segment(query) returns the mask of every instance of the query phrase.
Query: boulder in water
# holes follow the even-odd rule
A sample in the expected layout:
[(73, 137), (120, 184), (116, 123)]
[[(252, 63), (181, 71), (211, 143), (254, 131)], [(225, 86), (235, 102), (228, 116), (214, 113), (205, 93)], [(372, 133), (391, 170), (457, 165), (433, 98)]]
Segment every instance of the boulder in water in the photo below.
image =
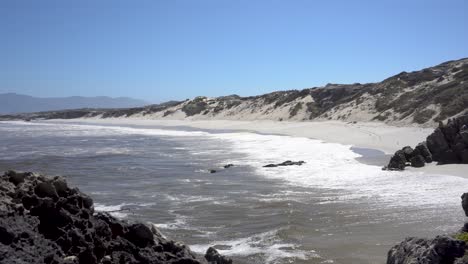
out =
[(306, 162), (304, 161), (294, 161), (288, 160), (281, 163), (275, 164), (269, 164), (262, 166), (265, 167), (273, 167), (286, 166), (290, 166), (295, 165), (300, 166), (304, 164)]
[(206, 250), (205, 259), (211, 264), (232, 264), (233, 262), (231, 259), (224, 256), (220, 255), (216, 249), (212, 247), (209, 247), (207, 251)]

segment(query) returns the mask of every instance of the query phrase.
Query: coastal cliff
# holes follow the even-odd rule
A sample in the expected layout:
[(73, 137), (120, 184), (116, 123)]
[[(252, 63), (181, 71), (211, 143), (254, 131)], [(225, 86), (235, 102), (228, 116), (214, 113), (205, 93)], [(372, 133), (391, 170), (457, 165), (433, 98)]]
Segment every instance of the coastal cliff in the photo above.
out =
[(430, 127), (436, 126), (439, 121), (445, 121), (468, 112), (468, 58), (458, 60), (449, 61), (436, 66), (413, 72), (403, 72), (377, 83), (359, 84), (328, 84), (323, 87), (317, 87), (300, 90), (280, 91), (262, 95), (246, 97), (234, 95), (211, 98), (201, 96), (183, 101), (173, 101), (157, 105), (151, 105), (143, 107), (114, 109), (84, 109), (42, 112), (0, 116), (0, 120), (31, 119), (113, 118), (185, 119), (194, 120), (210, 120), (214, 119), (233, 120), (274, 120), (278, 121), (287, 120), (296, 121), (319, 120), (337, 120), (349, 122), (376, 121), (394, 125), (404, 125), (415, 124), (419, 126)]
[(192, 252), (188, 246), (168, 239), (159, 232), (155, 227), (140, 223), (130, 223), (116, 219), (107, 213), (94, 212), (93, 199), (76, 189), (68, 187), (67, 182), (61, 177), (49, 177), (28, 172), (24, 173), (9, 171), (0, 177), (0, 263), (40, 263), (53, 264), (78, 263), (82, 264), (143, 263), (157, 263), (190, 264), (204, 263), (219, 264), (229, 264), (233, 261), (221, 255), (213, 248), (209, 248), (204, 259)]

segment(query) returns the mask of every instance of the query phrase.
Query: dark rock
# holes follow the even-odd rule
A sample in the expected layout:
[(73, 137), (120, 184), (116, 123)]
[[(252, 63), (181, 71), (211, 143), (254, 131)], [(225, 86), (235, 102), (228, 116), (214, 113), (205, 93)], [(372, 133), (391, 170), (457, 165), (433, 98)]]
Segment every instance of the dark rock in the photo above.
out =
[(419, 168), (420, 167), (424, 167), (425, 163), (425, 160), (422, 155), (417, 155), (415, 156), (410, 159), (411, 165), (411, 166)]
[(466, 164), (468, 164), (468, 149), (466, 149), (461, 152), (461, 158), (460, 156), (461, 162), (461, 163)]
[(408, 161), (413, 157), (413, 153), (414, 151), (410, 146), (406, 146), (402, 148), (402, 150), (405, 156), (406, 160), (408, 160)]
[(209, 247), (207, 251), (206, 250), (205, 259), (211, 264), (232, 264), (233, 262), (231, 259), (224, 256), (220, 255), (216, 249), (212, 247)]
[[(0, 263), (24, 263), (85, 264), (105, 263), (109, 264), (126, 263), (130, 264), (149, 263), (206, 263), (200, 259), (183, 244), (168, 240), (161, 234), (142, 224), (137, 223), (131, 224), (117, 219), (106, 213), (100, 213), (94, 214), (93, 203), (92, 199), (75, 188), (70, 189), (62, 177), (51, 178), (30, 173), (10, 172), (0, 175)], [(17, 175), (24, 175), (20, 179)]]
[(464, 128), (466, 129), (460, 131), (460, 135), (464, 143), (468, 145), (468, 129)]
[(20, 173), (13, 171), (9, 171), (5, 174), (9, 176), (9, 181), (16, 185), (20, 184), (20, 183), (24, 182), (26, 175), (25, 173)]
[(423, 156), (426, 163), (431, 163), (432, 161), (432, 155), (427, 146), (426, 142), (421, 142), (416, 146), (415, 151), (419, 152), (417, 153)]
[(466, 216), (468, 217), (468, 193), (464, 193), (464, 195), (463, 193), (461, 197), (462, 201), (461, 204)]
[(441, 129), (442, 128), (437, 128), (432, 134), (428, 136), (426, 141), (428, 149), (429, 149), (433, 156), (433, 159), (437, 161), (440, 157), (443, 152), (449, 149), (449, 146)]
[(222, 166), (226, 169), (234, 166), (234, 164), (228, 164), (226, 165)]
[(457, 155), (456, 154), (452, 149), (448, 149), (441, 153), (440, 152), (437, 159), (438, 163), (437, 163), (438, 165), (449, 164), (455, 164), (460, 162)]
[(398, 150), (391, 158), (389, 163), (387, 167), (390, 170), (404, 170), (407, 161), (404, 153), (403, 150)]
[(304, 164), (306, 162), (304, 161), (294, 161), (288, 160), (281, 163), (275, 164), (269, 164), (262, 166), (265, 167), (273, 167), (286, 166), (290, 166), (295, 165), (300, 166)]
[(406, 239), (399, 244), (391, 248), (387, 257), (387, 264), (444, 264), (453, 263), (455, 259), (463, 256), (465, 251), (465, 242), (461, 241), (445, 236), (438, 236), (433, 239), (424, 239), (411, 237)]
[(42, 198), (45, 197), (57, 197), (58, 195), (52, 182), (50, 181), (47, 181), (37, 184), (34, 190), (37, 195)]
[[(460, 230), (460, 232), (468, 232), (468, 222), (465, 222), (463, 226)], [(466, 215), (466, 210), (465, 213)]]
[(154, 239), (153, 234), (150, 229), (146, 225), (139, 223), (133, 225), (129, 227), (126, 236), (127, 239), (134, 244), (140, 247), (146, 247), (147, 245), (154, 244)]
[(66, 183), (65, 179), (61, 177), (56, 177), (58, 178), (54, 179), (53, 184), (56, 191), (59, 196), (63, 197), (65, 196), (68, 189), (67, 183)]
[(445, 164), (468, 163), (468, 115), (463, 115), (449, 120), (445, 126), (443, 122), (439, 122), (439, 127), (435, 129), (433, 133), (428, 136), (426, 142), (423, 142), (417, 145), (415, 149), (413, 150), (408, 146), (396, 152), (385, 169), (394, 170), (403, 170), (406, 163), (409, 161), (411, 166), (417, 166), (421, 167), (421, 158), (413, 159), (419, 155), (423, 157), (424, 161), (428, 163), (434, 161), (439, 165)]
[(216, 173), (218, 171), (214, 169), (210, 169), (209, 172), (212, 173)]

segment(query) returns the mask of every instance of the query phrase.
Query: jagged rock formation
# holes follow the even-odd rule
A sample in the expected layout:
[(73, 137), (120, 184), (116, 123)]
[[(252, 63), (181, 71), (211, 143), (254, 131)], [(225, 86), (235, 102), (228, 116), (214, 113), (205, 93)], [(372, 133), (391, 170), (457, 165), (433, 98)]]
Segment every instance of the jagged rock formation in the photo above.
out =
[(419, 143), (414, 150), (411, 147), (407, 146), (402, 149), (397, 151), (391, 158), (389, 164), (383, 169), (396, 170), (404, 170), (405, 166), (422, 167), (427, 163), (435, 161), (439, 164), (448, 164), (459, 163), (468, 164), (468, 115), (464, 115), (453, 119), (449, 119), (445, 125), (441, 122), (434, 132), (427, 137), (426, 141)]
[(454, 263), (455, 259), (463, 256), (465, 251), (465, 242), (445, 236), (438, 236), (433, 239), (424, 239), (411, 237), (406, 239), (402, 242), (391, 249), (388, 253), (387, 264), (449, 264)]
[(467, 113), (468, 109), (468, 58), (446, 62), (433, 67), (413, 72), (403, 72), (378, 83), (360, 84), (329, 84), (325, 86), (299, 90), (280, 91), (258, 96), (244, 97), (233, 95), (215, 98), (199, 97), (181, 102), (170, 102), (163, 104), (144, 107), (121, 109), (88, 109), (48, 112), (18, 115), (1, 116), (0, 119), (75, 118), (82, 117), (126, 117), (166, 119), (216, 119), (239, 120), (293, 120), (297, 121), (308, 120), (378, 121), (399, 125), (416, 124), (424, 126), (432, 126), (442, 121)]
[[(427, 239), (411, 237), (407, 238), (402, 242), (396, 245), (389, 250), (387, 258), (387, 264), (468, 264), (468, 255), (465, 253), (468, 248), (467, 242), (468, 238), (467, 227), (468, 223), (465, 224), (461, 231), (451, 237), (452, 236), (438, 236), (433, 239)], [(468, 215), (468, 193), (464, 193), (461, 197), (462, 201), (462, 207), (467, 217)]]
[(104, 264), (121, 263), (162, 263), (185, 264), (208, 263), (218, 264), (233, 263), (230, 259), (220, 256), (213, 248), (206, 253), (210, 258), (209, 262), (198, 257), (185, 245), (164, 238), (156, 228), (139, 223), (129, 223), (116, 219), (105, 213), (95, 213), (92, 199), (75, 188), (69, 188), (65, 180), (60, 177), (51, 178), (31, 173), (21, 173), (10, 171), (0, 177), (0, 263), (38, 263), (57, 264), (74, 263), (87, 264), (100, 263)]

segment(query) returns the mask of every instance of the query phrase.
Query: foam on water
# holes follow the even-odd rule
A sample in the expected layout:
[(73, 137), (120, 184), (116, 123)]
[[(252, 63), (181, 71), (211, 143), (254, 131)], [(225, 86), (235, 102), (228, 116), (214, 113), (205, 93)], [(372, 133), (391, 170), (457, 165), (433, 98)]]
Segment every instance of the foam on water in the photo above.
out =
[[(351, 146), (325, 142), (313, 139), (297, 137), (270, 135), (261, 135), (250, 133), (226, 133), (222, 134), (211, 134), (210, 136), (224, 140), (230, 143), (234, 150), (247, 154), (246, 158), (229, 162), (252, 165), (257, 174), (269, 178), (283, 180), (292, 185), (329, 189), (346, 190), (340, 198), (344, 200), (363, 199), (378, 199), (391, 205), (414, 206), (437, 204), (458, 204), (459, 194), (465, 191), (464, 186), (468, 185), (468, 180), (463, 178), (445, 175), (425, 174), (421, 172), (402, 172), (382, 171), (381, 167), (363, 164), (355, 159), (361, 156), (351, 150)], [(278, 163), (286, 160), (302, 160), (306, 162), (303, 166), (291, 166), (271, 168), (264, 168), (263, 165), (271, 163)]]
[(230, 256), (241, 256), (262, 255), (265, 259), (265, 263), (275, 263), (276, 260), (281, 259), (300, 259), (304, 260), (314, 258), (321, 258), (315, 251), (307, 251), (298, 249), (299, 245), (288, 243), (282, 243), (278, 236), (279, 229), (270, 231), (254, 235), (249, 237), (225, 241), (215, 241), (209, 244), (203, 244), (191, 245), (190, 247), (195, 253), (204, 254), (208, 248), (213, 245), (217, 245), (219, 254)]
[(124, 203), (116, 205), (106, 205), (98, 203), (95, 203), (94, 206), (95, 211), (100, 212), (108, 212), (113, 216), (119, 218), (124, 218), (128, 216), (128, 213), (124, 211), (122, 211), (124, 206), (132, 205), (133, 204), (125, 203)]
[[(20, 123), (15, 123), (31, 126), (24, 134), (52, 136), (56, 134), (62, 136), (75, 136), (98, 137), (126, 135), (139, 135), (165, 137), (171, 141), (171, 137), (206, 138), (223, 144), (223, 148), (241, 154), (225, 160), (217, 160), (219, 166), (230, 163), (241, 166), (247, 166), (255, 172), (253, 177), (267, 178), (298, 188), (274, 193), (246, 193), (245, 197), (266, 204), (279, 202), (298, 203), (310, 202), (310, 197), (314, 197), (313, 201), (317, 204), (349, 203), (351, 204), (368, 203), (370, 208), (415, 207), (422, 208), (429, 213), (433, 213), (435, 209), (459, 204), (459, 195), (464, 192), (468, 183), (467, 179), (452, 176), (429, 174), (414, 171), (396, 172), (382, 171), (380, 167), (360, 163), (355, 159), (361, 156), (351, 150), (351, 146), (325, 142), (307, 138), (272, 135), (262, 135), (244, 132), (228, 133), (211, 133), (199, 131), (182, 131), (159, 129), (88, 125)], [(266, 263), (274, 263), (284, 259), (304, 259), (319, 258), (316, 252), (303, 250), (299, 245), (281, 239), (278, 234), (279, 228), (271, 231), (255, 234), (248, 237), (231, 237), (227, 240), (214, 239), (191, 247), (195, 252), (204, 253), (209, 246), (216, 245), (224, 246), (218, 251), (223, 254), (233, 256), (263, 255)], [(228, 196), (192, 195), (175, 192), (161, 194), (162, 200), (180, 209), (199, 204), (216, 204), (231, 203)], [(199, 227), (190, 217), (169, 212), (172, 216), (157, 224), (159, 228), (176, 231), (181, 229), (198, 231), (196, 235), (209, 238), (218, 231)], [(117, 217), (126, 218), (129, 212), (120, 210), (135, 206), (152, 206), (154, 203), (140, 204), (126, 204), (110, 205), (95, 203), (95, 211), (119, 211), (110, 213)], [(88, 146), (83, 150), (70, 148), (70, 155), (80, 155), (80, 151), (87, 151), (96, 154), (123, 154), (134, 151), (123, 146), (116, 148), (93, 149)], [(198, 157), (206, 155), (218, 155), (214, 152), (188, 145), (176, 148)], [(286, 160), (305, 161), (305, 165), (270, 168), (263, 168), (266, 164), (282, 162)], [(181, 185), (198, 186), (212, 183), (205, 179), (182, 178), (176, 181)], [(2, 127), (2, 131), (19, 131), (22, 127)], [(136, 166), (123, 166), (122, 170), (145, 170)], [(121, 187), (132, 186), (139, 183), (131, 182), (116, 183)], [(405, 222), (417, 221), (417, 215), (407, 216)], [(239, 194), (247, 191), (232, 190), (225, 194)], [(320, 196), (315, 197), (316, 189), (320, 189)], [(201, 173), (208, 173), (208, 170), (196, 170)], [(152, 198), (160, 195), (152, 194)], [(46, 130), (43, 126), (49, 126)]]
[[(294, 185), (347, 191), (340, 198), (341, 200), (370, 199), (378, 199), (382, 202), (391, 206), (398, 205), (402, 206), (409, 205), (415, 206), (436, 204), (458, 204), (459, 194), (465, 192), (464, 187), (468, 183), (467, 179), (453, 176), (430, 174), (424, 174), (420, 172), (400, 172), (382, 171), (380, 167), (360, 163), (355, 159), (361, 156), (351, 150), (351, 146), (333, 143), (326, 143), (322, 141), (308, 138), (273, 135), (263, 135), (245, 132), (239, 133), (211, 133), (200, 131), (187, 131), (150, 128), (136, 128), (117, 126), (108, 126), (73, 124), (63, 124), (59, 126), (55, 124), (8, 121), (3, 123), (22, 124), (30, 126), (38, 126), (37, 131), (33, 129), (33, 133), (41, 133), (41, 126), (50, 126), (51, 131), (55, 129), (58, 133), (72, 136), (83, 135), (93, 136), (106, 135), (148, 135), (178, 137), (204, 137), (222, 140), (231, 146), (234, 151), (246, 154), (247, 157), (224, 161), (230, 163), (249, 165), (255, 170), (257, 174), (268, 178), (281, 180)], [(270, 163), (278, 163), (286, 160), (301, 160), (306, 161), (305, 165), (270, 168), (261, 167)], [(102, 152), (117, 153), (125, 153), (126, 149), (113, 150), (109, 149)], [(191, 153), (197, 155), (204, 153), (196, 150)]]

